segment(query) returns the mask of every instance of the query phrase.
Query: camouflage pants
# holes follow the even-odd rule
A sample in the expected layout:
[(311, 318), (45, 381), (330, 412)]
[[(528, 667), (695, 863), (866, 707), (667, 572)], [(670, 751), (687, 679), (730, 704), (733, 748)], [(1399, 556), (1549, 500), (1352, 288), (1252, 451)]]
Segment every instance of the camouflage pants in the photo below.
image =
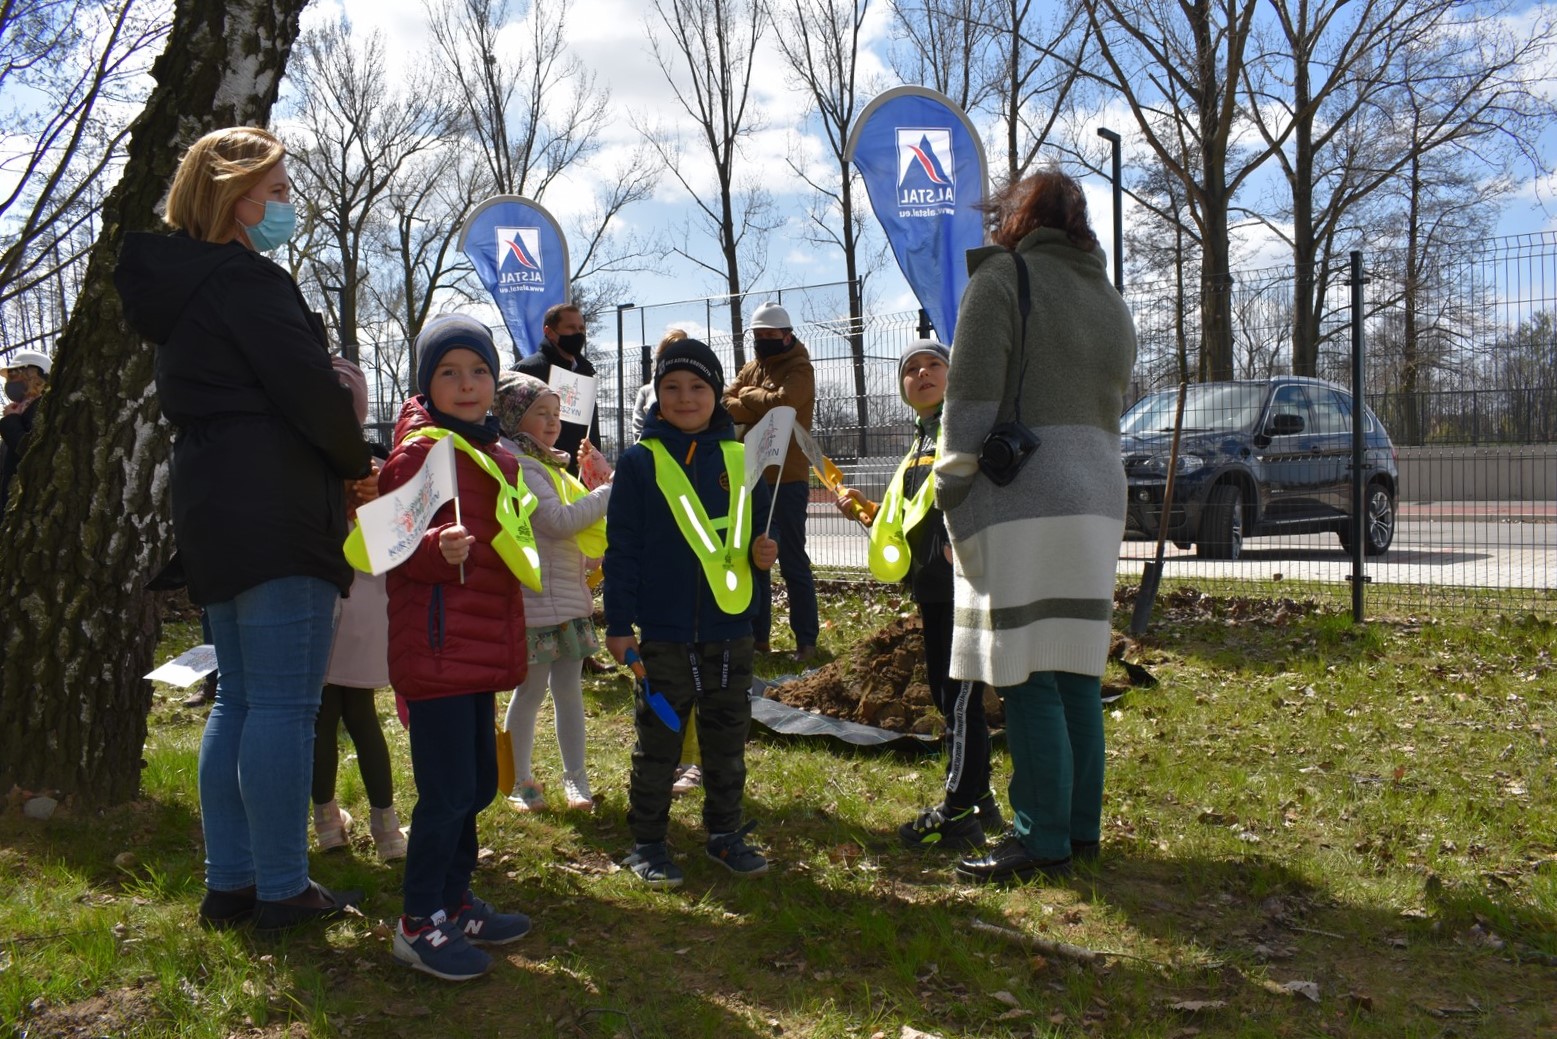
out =
[(749, 693), (752, 682), (753, 642), (751, 636), (733, 640), (692, 645), (650, 641), (639, 646), (651, 689), (664, 696), (683, 723), (681, 731), (672, 731), (651, 709), (640, 694), (635, 699), (636, 742), (632, 754), (628, 824), (634, 838), (639, 844), (663, 841), (666, 837), (674, 770), (679, 763), (687, 718), (695, 711), (701, 750), (704, 798), (703, 821), (708, 834), (734, 832), (739, 826), (746, 773), (744, 752), (751, 716)]

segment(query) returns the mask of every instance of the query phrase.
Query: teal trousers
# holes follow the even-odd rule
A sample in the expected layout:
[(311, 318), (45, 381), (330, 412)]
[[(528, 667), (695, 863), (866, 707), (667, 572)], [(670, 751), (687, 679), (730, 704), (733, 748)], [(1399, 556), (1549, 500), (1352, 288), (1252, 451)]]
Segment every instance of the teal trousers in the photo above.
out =
[(1016, 834), (1028, 852), (1046, 861), (1069, 858), (1072, 842), (1097, 842), (1100, 834), (1104, 772), (1104, 742), (1100, 678), (1066, 672), (1033, 672), (1024, 683), (997, 689), (1005, 704), (1007, 738), (1012, 760), (1012, 778), (1009, 790)]

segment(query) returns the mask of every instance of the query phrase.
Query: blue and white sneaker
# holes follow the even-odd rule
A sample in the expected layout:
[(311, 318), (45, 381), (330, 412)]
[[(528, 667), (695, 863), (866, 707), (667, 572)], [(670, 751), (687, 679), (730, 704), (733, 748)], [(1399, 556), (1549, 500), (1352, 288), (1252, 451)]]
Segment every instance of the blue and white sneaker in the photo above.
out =
[(663, 841), (636, 845), (632, 853), (621, 864), (630, 870), (646, 885), (652, 888), (673, 888), (682, 884), (684, 877), (683, 871), (672, 861), (666, 845)]
[(767, 872), (769, 865), (767, 860), (745, 842), (744, 837), (756, 827), (756, 821), (749, 821), (735, 832), (710, 836), (706, 844), (707, 855), (736, 874), (746, 876), (758, 876)]
[(504, 945), (522, 939), (531, 930), (531, 920), (527, 915), (520, 913), (503, 913), (468, 890), (464, 902), (454, 919), (454, 923), (471, 945), (484, 946)]
[(445, 980), (456, 981), (472, 980), (490, 970), (492, 960), (488, 955), (470, 944), (461, 929), (441, 910), (413, 929), (409, 929), (407, 918), (402, 916), (397, 924), (393, 945), (393, 955), (413, 968)]

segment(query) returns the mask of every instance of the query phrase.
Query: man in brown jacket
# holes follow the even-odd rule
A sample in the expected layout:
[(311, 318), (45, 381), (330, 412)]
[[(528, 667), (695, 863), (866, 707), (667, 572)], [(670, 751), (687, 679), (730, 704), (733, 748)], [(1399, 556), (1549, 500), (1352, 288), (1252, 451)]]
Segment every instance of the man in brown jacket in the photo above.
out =
[[(738, 425), (749, 429), (775, 407), (786, 405), (795, 408), (797, 424), (811, 430), (815, 394), (814, 371), (806, 348), (793, 334), (790, 318), (783, 306), (770, 301), (758, 307), (750, 323), (754, 338), (755, 358), (743, 366), (721, 400)], [(772, 475), (758, 482), (752, 496), (754, 529), (765, 523), (771, 505), (774, 518), (770, 534), (778, 543), (778, 563), (790, 598), (790, 623), (796, 642), (795, 660), (808, 661), (815, 658), (819, 624), (814, 578), (805, 545), (805, 522), (809, 499), (809, 462), (798, 446), (791, 444), (774, 486)], [(769, 652), (772, 622), (770, 572), (754, 572), (757, 613), (753, 623), (756, 650)]]

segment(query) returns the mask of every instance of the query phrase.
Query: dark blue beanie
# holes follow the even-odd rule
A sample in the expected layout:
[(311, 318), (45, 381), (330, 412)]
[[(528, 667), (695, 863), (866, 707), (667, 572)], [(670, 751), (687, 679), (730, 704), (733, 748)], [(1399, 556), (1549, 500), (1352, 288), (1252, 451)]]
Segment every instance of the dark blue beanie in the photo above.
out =
[(497, 351), (489, 329), (482, 323), (462, 314), (453, 313), (436, 316), (425, 325), (416, 339), (415, 348), (418, 359), (417, 378), (418, 391), (426, 396), (432, 376), (445, 354), (451, 350), (461, 348), (471, 350), (486, 360), (495, 381), (500, 368)]

